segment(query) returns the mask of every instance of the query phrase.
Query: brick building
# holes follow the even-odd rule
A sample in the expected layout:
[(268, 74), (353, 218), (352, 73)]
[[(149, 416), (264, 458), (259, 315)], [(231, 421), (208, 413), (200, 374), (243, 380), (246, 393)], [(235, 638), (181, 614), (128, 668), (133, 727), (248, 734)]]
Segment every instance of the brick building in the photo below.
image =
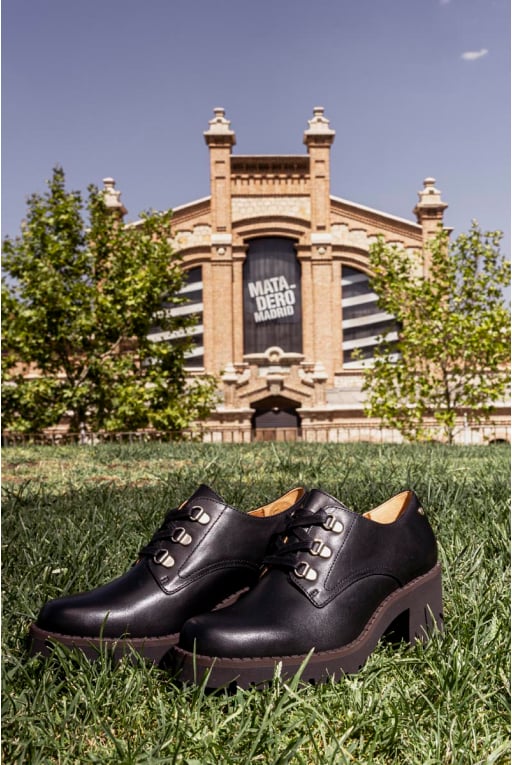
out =
[[(186, 293), (190, 303), (173, 310), (197, 313), (198, 323), (194, 331), (195, 347), (188, 359), (190, 376), (205, 371), (219, 378), (219, 402), (207, 425), (215, 438), (233, 440), (269, 437), (346, 440), (355, 429), (359, 437), (376, 438), (379, 424), (364, 417), (361, 368), (370, 361), (379, 334), (393, 330), (393, 317), (380, 312), (368, 278), (368, 250), (377, 235), (408, 250), (418, 251), (442, 222), (446, 206), (432, 178), (426, 178), (414, 211), (417, 220), (407, 220), (331, 195), (330, 162), (335, 133), (321, 107), (316, 107), (304, 133), (305, 152), (295, 155), (246, 156), (234, 153), (235, 135), (222, 108), (217, 108), (204, 135), (209, 151), (211, 190), (208, 197), (174, 208), (172, 236), (175, 248), (181, 252), (187, 275)], [(112, 179), (106, 179), (106, 194), (112, 205), (122, 207)]]

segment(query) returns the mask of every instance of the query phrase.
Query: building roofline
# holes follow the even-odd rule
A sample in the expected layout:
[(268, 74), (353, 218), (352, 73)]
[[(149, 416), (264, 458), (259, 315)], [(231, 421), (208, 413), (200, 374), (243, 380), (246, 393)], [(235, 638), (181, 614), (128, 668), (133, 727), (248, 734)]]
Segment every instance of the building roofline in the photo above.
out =
[(331, 195), (330, 199), (334, 202), (338, 202), (351, 207), (356, 208), (362, 211), (378, 215), (378, 216), (406, 224), (419, 230), (423, 229), (420, 225), (412, 220), (398, 216), (373, 208), (339, 197)]
[(173, 213), (184, 210), (190, 207), (205, 203), (211, 200), (211, 195), (203, 197), (184, 204), (173, 207), (171, 207)]
[[(184, 211), (195, 206), (209, 202), (211, 200), (211, 196), (206, 197), (200, 198), (184, 204), (174, 207), (167, 208), (173, 211), (173, 213)], [(133, 221), (130, 221), (125, 224), (126, 227), (138, 226), (144, 221), (140, 218)]]

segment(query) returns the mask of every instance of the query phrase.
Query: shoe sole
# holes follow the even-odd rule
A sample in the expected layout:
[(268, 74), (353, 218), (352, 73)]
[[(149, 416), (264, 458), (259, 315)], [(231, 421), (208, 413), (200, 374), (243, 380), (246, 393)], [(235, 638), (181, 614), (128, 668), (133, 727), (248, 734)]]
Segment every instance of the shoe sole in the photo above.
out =
[(179, 633), (153, 638), (103, 638), (70, 636), (52, 632), (39, 628), (35, 623), (29, 627), (30, 654), (39, 654), (45, 657), (50, 656), (57, 645), (63, 645), (69, 649), (80, 650), (88, 660), (94, 661), (104, 652), (108, 652), (116, 662), (126, 657), (136, 661), (136, 657), (141, 657), (159, 665), (163, 659), (178, 641)]
[[(167, 666), (167, 654), (177, 643), (179, 639), (179, 632), (159, 637), (130, 638), (84, 637), (67, 635), (42, 629), (33, 622), (29, 628), (29, 653), (33, 655), (38, 654), (44, 657), (50, 656), (58, 644), (73, 650), (79, 649), (89, 661), (94, 661), (105, 651), (111, 655), (115, 662), (127, 657), (134, 661), (141, 657), (155, 664)], [(243, 588), (220, 602), (213, 610), (219, 610), (233, 604), (249, 588)]]
[(388, 596), (375, 611), (358, 638), (340, 648), (291, 656), (278, 656), (247, 658), (231, 658), (204, 656), (186, 651), (178, 646), (174, 647), (170, 656), (171, 666), (179, 681), (186, 683), (201, 683), (206, 676), (206, 687), (217, 688), (235, 684), (241, 688), (272, 681), (277, 665), (281, 666), (280, 674), (283, 679), (288, 679), (296, 674), (307, 661), (301, 675), (303, 682), (324, 682), (331, 678), (338, 680), (345, 674), (355, 674), (361, 669), (381, 638), (391, 631), (394, 643), (403, 640), (411, 644), (418, 642), (425, 643), (435, 630), (443, 631), (441, 567), (438, 563), (434, 568)]

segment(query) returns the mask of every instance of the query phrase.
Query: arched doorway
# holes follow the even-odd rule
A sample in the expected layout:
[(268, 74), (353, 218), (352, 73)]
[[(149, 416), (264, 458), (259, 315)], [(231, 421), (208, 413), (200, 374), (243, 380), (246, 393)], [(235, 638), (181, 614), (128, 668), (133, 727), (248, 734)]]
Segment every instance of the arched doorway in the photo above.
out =
[(259, 401), (255, 402), (250, 406), (255, 410), (251, 419), (252, 431), (252, 440), (257, 441), (296, 441), (300, 436), (300, 417), (297, 412), (297, 408), (301, 403), (281, 396), (269, 396)]

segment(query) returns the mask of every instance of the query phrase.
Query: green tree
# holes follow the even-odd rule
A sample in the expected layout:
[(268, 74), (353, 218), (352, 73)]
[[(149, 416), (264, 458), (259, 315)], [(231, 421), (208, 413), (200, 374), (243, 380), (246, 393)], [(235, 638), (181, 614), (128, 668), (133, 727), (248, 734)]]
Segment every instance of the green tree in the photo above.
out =
[[(197, 378), (194, 384), (188, 384), (184, 369), (184, 354), (192, 346), (188, 330), (196, 320), (190, 316), (171, 316), (167, 309), (185, 301), (178, 293), (183, 281), (182, 264), (169, 243), (171, 213), (145, 213), (137, 225), (126, 225), (106, 206), (102, 192), (90, 185), (86, 204), (80, 193), (66, 191), (64, 170), (56, 166), (46, 194), (33, 194), (28, 201), (28, 212), (19, 237), (4, 239), (2, 292), (3, 306), (2, 384), (4, 429), (34, 431), (57, 424), (65, 416), (74, 431), (84, 422), (90, 429), (131, 430), (150, 426), (168, 430), (178, 430), (211, 411), (214, 383), (210, 377)], [(147, 335), (156, 321), (164, 332), (174, 333), (172, 342), (152, 342)]]
[(459, 236), (451, 243), (447, 232), (441, 228), (423, 253), (412, 254), (395, 246), (387, 246), (381, 237), (370, 249), (370, 262), (373, 273), (372, 285), (382, 309), (396, 317), (399, 329), (397, 342), (382, 338), (376, 353), (373, 366), (366, 368), (363, 388), (367, 394), (366, 414), (380, 418), (386, 425), (396, 428), (408, 439), (422, 439), (430, 437), (424, 418), (432, 418), (441, 427), (447, 441), (452, 442), (456, 431), (457, 416), (463, 413), (470, 424), (488, 420), (494, 404), (506, 394), (509, 380), (510, 348), (510, 312), (503, 297), (503, 288), (510, 284), (510, 270), (500, 251), (501, 232), (482, 232), (474, 220), (468, 233)]

